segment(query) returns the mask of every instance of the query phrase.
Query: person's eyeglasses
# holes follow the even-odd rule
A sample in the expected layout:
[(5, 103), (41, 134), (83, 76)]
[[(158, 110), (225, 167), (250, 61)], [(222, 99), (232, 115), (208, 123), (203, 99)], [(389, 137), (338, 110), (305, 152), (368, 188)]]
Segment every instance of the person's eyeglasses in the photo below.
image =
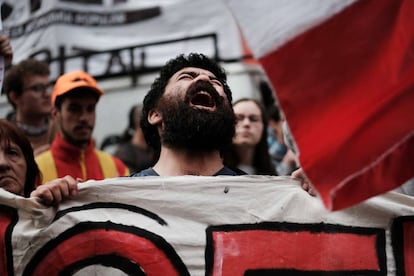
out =
[(37, 84), (30, 86), (24, 89), (27, 90), (31, 90), (38, 93), (43, 92), (50, 92), (51, 90), (51, 86), (50, 84), (44, 85), (46, 84)]

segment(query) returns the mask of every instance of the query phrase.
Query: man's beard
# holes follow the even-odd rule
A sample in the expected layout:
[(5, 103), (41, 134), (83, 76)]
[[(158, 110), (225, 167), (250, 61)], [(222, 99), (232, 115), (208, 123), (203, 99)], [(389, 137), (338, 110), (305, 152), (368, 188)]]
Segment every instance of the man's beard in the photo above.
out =
[[(206, 152), (214, 150), (222, 150), (231, 144), (234, 135), (235, 121), (234, 113), (232, 108), (215, 90), (212, 86), (208, 88), (203, 84), (190, 89), (184, 101), (178, 98), (162, 99), (159, 104), (159, 108), (162, 115), (164, 124), (163, 131), (161, 138), (162, 143), (168, 147), (199, 152)], [(210, 89), (209, 93), (214, 100), (216, 107), (216, 111), (211, 111), (197, 108), (190, 105), (191, 97), (198, 91), (205, 91)]]

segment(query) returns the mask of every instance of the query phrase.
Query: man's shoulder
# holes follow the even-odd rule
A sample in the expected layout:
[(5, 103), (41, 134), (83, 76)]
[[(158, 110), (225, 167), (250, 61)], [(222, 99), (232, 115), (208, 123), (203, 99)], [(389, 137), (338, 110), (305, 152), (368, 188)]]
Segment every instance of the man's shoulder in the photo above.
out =
[(42, 184), (57, 178), (58, 177), (56, 165), (54, 158), (52, 154), (51, 150), (47, 150), (35, 156), (35, 161), (42, 175)]
[(49, 149), (40, 153), (35, 156), (35, 161), (37, 162), (41, 162), (54, 157), (52, 156), (51, 151), (50, 149)]
[(215, 176), (224, 175), (234, 176), (241, 175), (246, 175), (246, 172), (245, 172), (241, 170), (236, 168), (237, 169), (230, 168), (226, 166), (223, 167), (223, 168), (218, 171), (215, 175)]
[(133, 177), (137, 177), (154, 176), (159, 176), (157, 172), (152, 168), (149, 168), (132, 174), (129, 176)]
[(104, 159), (106, 161), (112, 160), (113, 161), (122, 163), (124, 165), (123, 163), (117, 156), (110, 154), (109, 153), (95, 148), (94, 151), (98, 157)]
[(104, 174), (108, 173), (110, 175), (114, 174), (115, 175), (127, 176), (129, 173), (129, 171), (126, 165), (118, 158), (104, 151), (96, 149), (94, 149), (95, 153), (96, 154), (104, 172)]
[(108, 157), (114, 158), (114, 156), (105, 151), (97, 149), (98, 148), (93, 148), (93, 150), (96, 154)]
[[(224, 167), (214, 174), (214, 176), (225, 175), (233, 176), (242, 175), (246, 174), (246, 173), (240, 170), (233, 170), (226, 166), (224, 166)], [(153, 168), (149, 168), (133, 174), (131, 174), (131, 177), (135, 177), (154, 176), (159, 176), (159, 175)]]

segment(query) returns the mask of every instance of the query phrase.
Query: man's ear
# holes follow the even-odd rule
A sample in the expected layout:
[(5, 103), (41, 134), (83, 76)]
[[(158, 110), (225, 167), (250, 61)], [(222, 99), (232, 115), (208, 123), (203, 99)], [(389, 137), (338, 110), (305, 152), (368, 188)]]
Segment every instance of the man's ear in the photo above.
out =
[(58, 115), (59, 111), (56, 107), (52, 107), (51, 114), (52, 119), (55, 120)]
[(162, 122), (162, 117), (160, 113), (156, 110), (155, 109), (151, 109), (148, 114), (148, 118), (147, 116), (148, 121), (150, 124), (155, 126), (161, 124)]
[(19, 98), (20, 98), (15, 91), (13, 91), (13, 90), (9, 92), (8, 97), (9, 95), (9, 99), (16, 107), (18, 104)]

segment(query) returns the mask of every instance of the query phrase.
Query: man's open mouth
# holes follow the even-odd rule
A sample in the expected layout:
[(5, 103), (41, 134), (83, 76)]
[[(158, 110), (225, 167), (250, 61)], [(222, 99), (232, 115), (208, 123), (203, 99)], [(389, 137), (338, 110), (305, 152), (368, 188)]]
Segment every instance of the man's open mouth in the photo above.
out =
[(190, 100), (190, 104), (193, 106), (204, 108), (214, 108), (215, 106), (215, 102), (212, 96), (207, 92), (203, 91), (199, 91), (192, 96)]
[(202, 81), (198, 81), (190, 87), (187, 93), (186, 97), (186, 101), (190, 107), (202, 110), (215, 111), (222, 103), (222, 98), (216, 90), (210, 83)]

